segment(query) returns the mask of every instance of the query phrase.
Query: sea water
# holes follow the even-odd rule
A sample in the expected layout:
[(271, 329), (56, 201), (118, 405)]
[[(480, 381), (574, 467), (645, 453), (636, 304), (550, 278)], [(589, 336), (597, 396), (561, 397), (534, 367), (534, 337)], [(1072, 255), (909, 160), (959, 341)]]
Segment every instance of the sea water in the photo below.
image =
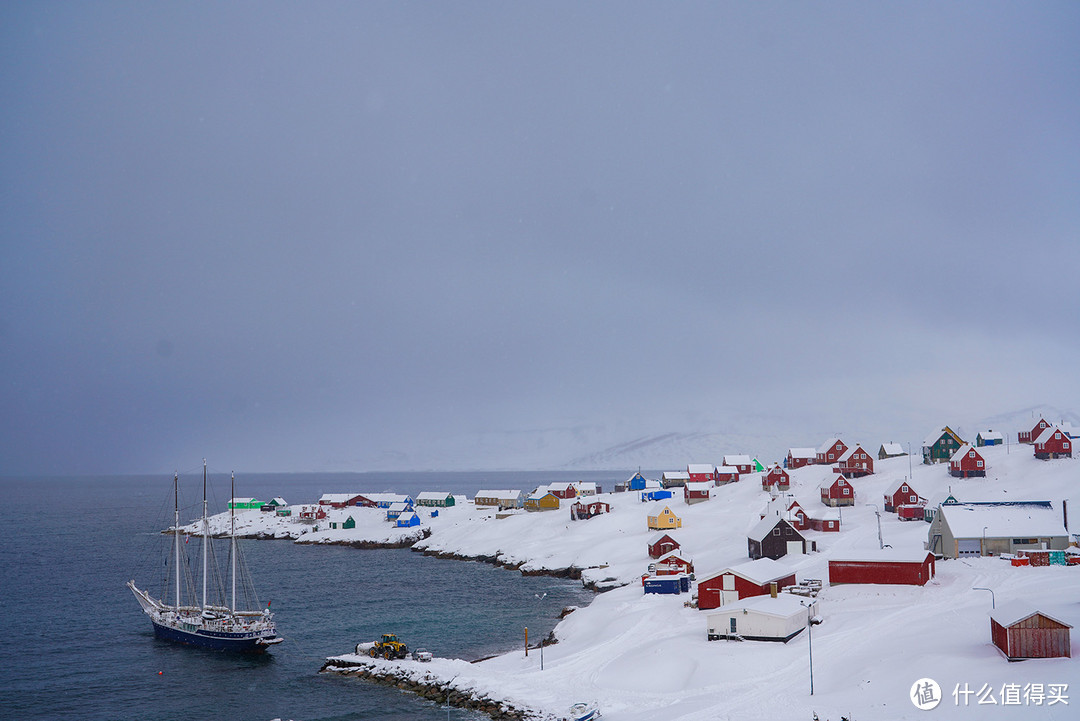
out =
[[(430, 720), (446, 718), (448, 709), (395, 689), (355, 679), (317, 673), (325, 657), (351, 652), (355, 644), (394, 631), (412, 648), (424, 647), (441, 656), (475, 659), (523, 646), (526, 625), (534, 639), (552, 629), (563, 606), (588, 604), (592, 596), (576, 581), (521, 574), (481, 563), (435, 559), (406, 549), (370, 550), (297, 544), (287, 541), (243, 541), (245, 556), (262, 603), (270, 602), (283, 643), (261, 657), (245, 657), (180, 646), (155, 639), (149, 621), (124, 583), (131, 578), (157, 596), (169, 537), (160, 533), (172, 520), (172, 479), (166, 476), (0, 479), (6, 511), (0, 538), (0, 718), (319, 720), (393, 719)], [(471, 495), (480, 488), (531, 488), (541, 482), (594, 479), (607, 487), (631, 474), (563, 473), (417, 473), (239, 476), (237, 496), (284, 497), (290, 503), (314, 502), (323, 492), (440, 490)], [(184, 491), (182, 522), (197, 516), (201, 502), (201, 468), (180, 478)], [(229, 493), (227, 480), (216, 474), (210, 513), (222, 511)], [(450, 710), (452, 719), (487, 718), (461, 709)], [(195, 554), (199, 539), (191, 539), (185, 552)]]

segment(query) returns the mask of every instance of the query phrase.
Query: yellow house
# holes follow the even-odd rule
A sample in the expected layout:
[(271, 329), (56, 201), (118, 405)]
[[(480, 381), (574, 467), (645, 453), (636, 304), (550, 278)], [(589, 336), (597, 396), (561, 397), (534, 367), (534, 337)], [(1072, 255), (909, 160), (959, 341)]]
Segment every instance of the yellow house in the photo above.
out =
[(558, 510), (560, 507), (560, 499), (552, 493), (548, 492), (544, 494), (535, 493), (524, 501), (524, 507), (526, 511), (541, 511)]
[(665, 505), (661, 508), (654, 508), (648, 517), (648, 528), (652, 530), (660, 530), (681, 528), (681, 519)]

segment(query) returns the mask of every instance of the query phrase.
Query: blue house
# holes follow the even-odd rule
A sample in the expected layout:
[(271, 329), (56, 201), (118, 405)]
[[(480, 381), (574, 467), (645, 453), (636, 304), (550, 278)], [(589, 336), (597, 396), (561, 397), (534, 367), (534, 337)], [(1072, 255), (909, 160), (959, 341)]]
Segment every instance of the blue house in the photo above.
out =
[(413, 507), (411, 500), (408, 502), (395, 502), (388, 507), (386, 511), (386, 519), (391, 521), (395, 520), (405, 513), (413, 511)]
[(420, 517), (414, 512), (406, 512), (398, 516), (396, 520), (396, 527), (412, 527), (420, 525)]
[(645, 489), (647, 484), (647, 479), (645, 479), (639, 471), (634, 476), (629, 479), (628, 484), (628, 490), (633, 491), (640, 491)]
[(989, 430), (979, 432), (976, 438), (976, 443), (978, 447), (999, 445), (1003, 445), (1003, 436), (1001, 432)]

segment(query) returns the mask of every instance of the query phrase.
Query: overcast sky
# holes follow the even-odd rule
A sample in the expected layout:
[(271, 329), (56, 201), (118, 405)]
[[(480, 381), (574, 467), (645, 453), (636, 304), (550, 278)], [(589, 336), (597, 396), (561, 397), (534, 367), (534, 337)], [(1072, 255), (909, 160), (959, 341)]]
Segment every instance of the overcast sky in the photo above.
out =
[(1046, 404), (1080, 411), (1080, 3), (872, 3), (394, 2), (4, 3), (0, 13), (0, 473), (143, 472), (211, 464), (254, 471), (515, 467), (654, 434), (718, 432), (752, 416), (804, 429), (786, 445), (816, 445), (835, 429), (916, 439), (945, 422)]

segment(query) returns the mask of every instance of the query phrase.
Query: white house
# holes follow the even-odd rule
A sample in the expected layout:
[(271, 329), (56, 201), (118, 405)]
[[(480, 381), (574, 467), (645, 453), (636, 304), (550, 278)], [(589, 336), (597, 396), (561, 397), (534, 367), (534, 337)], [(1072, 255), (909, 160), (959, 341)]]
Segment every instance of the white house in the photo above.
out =
[(708, 640), (717, 640), (721, 638), (785, 642), (798, 635), (817, 614), (816, 600), (783, 593), (776, 596), (758, 596), (723, 606), (717, 611), (706, 616)]

